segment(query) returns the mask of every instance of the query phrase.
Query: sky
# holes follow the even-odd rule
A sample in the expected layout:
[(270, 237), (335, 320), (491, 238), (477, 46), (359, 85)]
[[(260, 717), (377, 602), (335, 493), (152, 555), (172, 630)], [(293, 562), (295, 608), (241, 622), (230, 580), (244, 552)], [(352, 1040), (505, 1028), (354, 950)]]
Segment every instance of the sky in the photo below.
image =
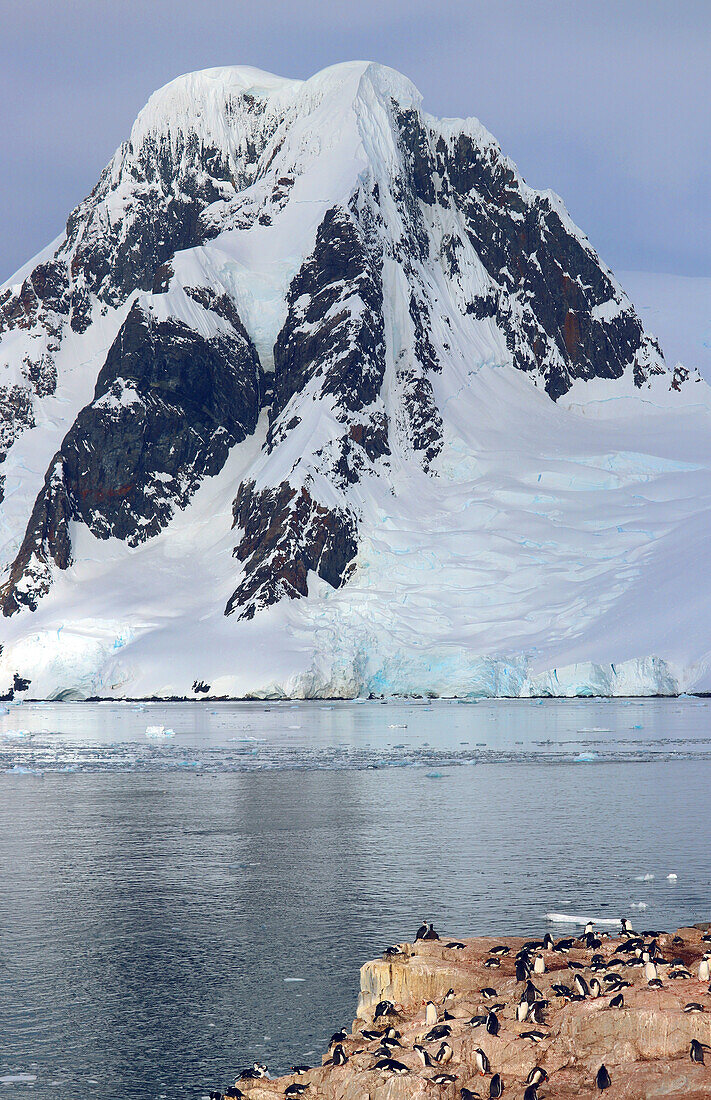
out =
[(711, 64), (711, 2), (705, 0), (429, 0), (64, 0), (0, 0), (0, 282), (61, 232), (71, 209), (89, 192), (151, 92), (182, 72), (225, 64), (248, 64), (286, 76), (305, 78), (328, 65), (349, 59), (373, 59), (403, 71), (423, 93), (425, 110), (440, 116), (477, 116), (493, 132), (530, 184), (561, 193), (572, 215), (613, 269), (711, 276)]

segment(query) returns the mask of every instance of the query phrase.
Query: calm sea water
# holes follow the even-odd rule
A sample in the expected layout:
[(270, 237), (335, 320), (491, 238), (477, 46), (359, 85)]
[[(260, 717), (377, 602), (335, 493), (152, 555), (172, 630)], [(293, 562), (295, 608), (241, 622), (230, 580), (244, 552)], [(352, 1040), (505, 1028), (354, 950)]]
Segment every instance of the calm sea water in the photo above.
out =
[[(332, 1031), (355, 1015), (359, 964), (392, 942), (410, 937), (424, 915), (451, 934), (544, 932), (551, 912), (611, 918), (628, 913), (640, 927), (666, 928), (711, 917), (711, 727), (708, 701), (686, 700), (366, 704), (16, 705), (0, 716), (0, 1098), (31, 1096), (54, 1100), (197, 1097), (232, 1082), (235, 1071), (258, 1057), (275, 1072), (319, 1057)], [(162, 726), (174, 733), (148, 737), (145, 728)]]

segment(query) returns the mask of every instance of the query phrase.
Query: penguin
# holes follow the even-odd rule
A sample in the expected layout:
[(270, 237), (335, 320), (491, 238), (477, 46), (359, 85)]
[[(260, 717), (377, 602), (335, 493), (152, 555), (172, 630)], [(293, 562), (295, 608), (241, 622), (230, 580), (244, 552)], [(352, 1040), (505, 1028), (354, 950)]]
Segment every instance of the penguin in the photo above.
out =
[(630, 920), (627, 918), (622, 918), (620, 921), (623, 931), (630, 936), (634, 935), (633, 929)]
[(305, 1065), (296, 1065), (292, 1066), (290, 1072), (295, 1075), (299, 1076), (304, 1074), (310, 1071), (312, 1067)]
[(329, 1046), (333, 1045), (337, 1043), (342, 1043), (348, 1038), (348, 1034), (345, 1028), (342, 1028), (331, 1036)]
[(404, 954), (403, 949), (398, 945), (394, 945), (387, 947), (384, 953), (385, 957), (389, 957), (398, 956)]
[(226, 1089), (224, 1094), (218, 1094), (223, 1096), (229, 1100), (244, 1100), (244, 1095), (241, 1091), (237, 1086), (231, 1086)]
[(519, 1023), (523, 1023), (527, 1018), (530, 1008), (530, 1006), (527, 1001), (522, 1000), (516, 1008), (516, 1019)]
[(487, 1019), (487, 1014), (478, 1014), (473, 1016), (469, 1021), (469, 1025), (474, 1028), (481, 1026), (485, 1024)]
[(663, 989), (663, 984), (661, 978), (656, 978), (649, 981), (647, 985), (651, 988)]
[(301, 1097), (309, 1087), (309, 1084), (293, 1083), (286, 1088), (284, 1094), (285, 1097)]
[(387, 1048), (398, 1047), (402, 1047), (402, 1045), (395, 1034), (390, 1035), (390, 1031), (394, 1032), (394, 1029), (389, 1029), (389, 1032), (384, 1035), (381, 1040), (381, 1045)]
[(450, 1044), (445, 1041), (443, 1041), (435, 1055), (435, 1058), (438, 1063), (443, 1065), (448, 1063), (452, 1060), (453, 1054), (453, 1049)]
[(413, 1049), (416, 1053), (425, 1067), (431, 1067), (435, 1065), (434, 1061), (427, 1050), (420, 1044), (414, 1044)]
[(409, 1068), (403, 1063), (393, 1059), (384, 1058), (377, 1061), (372, 1068), (376, 1070), (380, 1070), (402, 1076), (410, 1073)]
[(584, 935), (592, 935), (594, 931), (595, 922), (591, 921), (588, 921), (585, 926), (584, 931)]
[(527, 961), (521, 958), (516, 960), (515, 969), (515, 977), (517, 982), (522, 982), (527, 980), (530, 972), (530, 967)]
[(646, 958), (644, 961), (644, 973), (648, 983), (658, 977), (657, 967), (654, 962), (652, 962), (647, 952), (645, 952)]
[(426, 1006), (425, 1023), (428, 1028), (432, 1027), (437, 1023), (438, 1015), (436, 1005), (431, 1001), (427, 1001)]
[(450, 949), (459, 950), (465, 949), (466, 945), (465, 943), (458, 941), (453, 941), (446, 944), (446, 948)]
[(342, 1045), (340, 1043), (335, 1045), (331, 1061), (333, 1065), (346, 1065), (348, 1058)]
[(364, 1029), (361, 1033), (362, 1037), (369, 1041), (382, 1038), (383, 1033), (376, 1030), (370, 1029)]
[(481, 1100), (480, 1094), (469, 1089), (465, 1087), (460, 1087), (460, 1094), (461, 1100)]
[(704, 1059), (704, 1050), (709, 1048), (707, 1046), (695, 1039), (692, 1039), (690, 1045), (689, 1056), (692, 1063), (705, 1064)]
[(495, 1036), (498, 1035), (500, 1025), (497, 1017), (494, 1012), (489, 1012), (486, 1021), (486, 1029), (488, 1033)]
[(544, 958), (542, 954), (538, 954), (534, 959), (533, 968), (533, 972), (538, 975), (545, 973), (545, 962)]
[(498, 956), (504, 956), (509, 954), (510, 950), (509, 946), (505, 945), (498, 945), (492, 949), (491, 954)]
[(526, 1087), (523, 1096), (523, 1100), (539, 1100), (538, 1090), (538, 1086), (535, 1084), (531, 1084)]
[(424, 1040), (427, 1042), (432, 1042), (446, 1038), (448, 1038), (451, 1034), (451, 1027), (447, 1024), (439, 1024), (433, 1028), (425, 1035)]
[(590, 995), (592, 998), (596, 998), (600, 996), (601, 992), (601, 986), (599, 980), (596, 978), (592, 978), (590, 984)]
[(475, 1048), (474, 1055), (478, 1071), (482, 1075), (488, 1075), (491, 1071), (490, 1060), (482, 1048)]
[(575, 989), (582, 997), (586, 997), (589, 993), (589, 988), (587, 983), (583, 977), (579, 974), (576, 974), (574, 978), (573, 985)]
[(492, 998), (497, 996), (497, 991), (492, 987), (485, 987), (480, 990), (481, 996), (487, 999)]
[(611, 1086), (611, 1079), (606, 1067), (603, 1063), (598, 1070), (596, 1076), (596, 1083), (598, 1090), (603, 1091)]
[(537, 1085), (548, 1079), (548, 1074), (541, 1066), (535, 1066), (529, 1073), (527, 1077), (527, 1084), (532, 1084)]
[(499, 958), (495, 957), (489, 957), (484, 963), (484, 968), (500, 968), (501, 964)]
[(543, 940), (543, 950), (552, 950), (554, 943), (551, 933), (546, 933)]
[(688, 1002), (684, 1007), (683, 1012), (689, 1014), (701, 1013), (704, 1011), (703, 1007), (700, 1003), (696, 1002)]
[(708, 982), (711, 977), (711, 968), (709, 964), (709, 958), (708, 954), (704, 954), (699, 964), (698, 975), (699, 980), (703, 982)]
[(535, 1002), (530, 1008), (529, 1019), (536, 1024), (544, 1024), (545, 1022), (544, 1014), (549, 1002), (544, 1000)]
[(415, 937), (415, 942), (424, 939), (427, 933), (428, 929), (428, 925), (426, 920), (423, 920), (422, 924), (417, 930)]
[(394, 1004), (388, 1000), (381, 1000), (376, 1006), (374, 1016), (374, 1020), (378, 1019), (384, 1016), (395, 1014)]
[(489, 1089), (489, 1094), (490, 1100), (493, 1098), (500, 1098), (504, 1090), (503, 1081), (500, 1074), (496, 1072), (491, 1079)]
[(220, 1091), (210, 1091), (209, 1096), (209, 1100), (223, 1100), (224, 1094)]
[(529, 979), (523, 992), (522, 999), (526, 1000), (529, 1004), (532, 1004), (542, 996), (541, 992)]
[(431, 1078), (433, 1083), (441, 1085), (452, 1084), (457, 1080), (457, 1076), (449, 1073), (440, 1073)]
[(424, 940), (431, 941), (439, 940), (440, 938), (436, 931), (434, 929), (432, 923), (429, 923), (429, 928), (423, 937)]
[(609, 1008), (620, 1008), (620, 1009), (624, 1007), (624, 997), (622, 993), (618, 993), (617, 995), (612, 997), (609, 1003)]
[(523, 1039), (527, 1039), (535, 1043), (539, 1043), (546, 1037), (546, 1033), (536, 1030), (532, 1030), (521, 1033), (519, 1037)]

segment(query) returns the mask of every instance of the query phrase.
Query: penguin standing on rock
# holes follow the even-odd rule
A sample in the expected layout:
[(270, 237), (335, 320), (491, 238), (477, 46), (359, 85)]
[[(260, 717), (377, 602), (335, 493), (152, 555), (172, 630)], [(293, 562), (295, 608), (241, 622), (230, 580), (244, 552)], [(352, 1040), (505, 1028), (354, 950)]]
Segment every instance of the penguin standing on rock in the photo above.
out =
[(435, 1053), (435, 1058), (437, 1062), (444, 1065), (450, 1062), (453, 1056), (453, 1049), (450, 1044), (445, 1041), (443, 1041), (440, 1046), (439, 1050)]
[(699, 963), (698, 976), (699, 980), (703, 982), (708, 982), (711, 977), (711, 968), (709, 964), (709, 956), (706, 952)]
[(598, 1070), (596, 1076), (596, 1082), (597, 1088), (601, 1091), (608, 1089), (611, 1085), (611, 1079), (606, 1067), (603, 1063)]
[(490, 1100), (496, 1100), (502, 1096), (504, 1089), (503, 1081), (500, 1074), (496, 1072), (491, 1079), (489, 1089), (489, 1094)]
[(427, 921), (423, 920), (423, 922), (417, 930), (415, 937), (415, 942), (424, 939), (427, 933), (428, 929), (428, 925)]
[(534, 960), (533, 968), (533, 972), (538, 975), (545, 973), (545, 961), (542, 954), (538, 954)]
[(413, 1045), (413, 1049), (425, 1067), (431, 1067), (436, 1065), (429, 1053), (421, 1044), (417, 1043)]
[(482, 1075), (488, 1075), (491, 1070), (490, 1062), (488, 1057), (482, 1048), (476, 1048), (474, 1052), (475, 1059), (479, 1073)]
[(428, 1028), (434, 1026), (437, 1022), (438, 1017), (436, 1005), (431, 1001), (427, 1001), (426, 1006), (425, 1023)]
[(704, 1064), (704, 1051), (710, 1049), (707, 1045), (702, 1043), (695, 1039), (691, 1039), (689, 1054), (690, 1059), (693, 1063)]

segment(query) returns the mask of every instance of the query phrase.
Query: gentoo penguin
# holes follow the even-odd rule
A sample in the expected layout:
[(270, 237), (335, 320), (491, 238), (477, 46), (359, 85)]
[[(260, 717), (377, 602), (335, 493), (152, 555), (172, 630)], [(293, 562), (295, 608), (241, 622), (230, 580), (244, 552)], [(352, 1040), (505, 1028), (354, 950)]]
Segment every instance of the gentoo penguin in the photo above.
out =
[(383, 1058), (376, 1062), (372, 1069), (388, 1072), (397, 1075), (404, 1075), (410, 1072), (409, 1068), (403, 1063), (393, 1059)]
[(453, 1056), (453, 1049), (449, 1043), (445, 1041), (443, 1041), (435, 1055), (435, 1058), (438, 1063), (443, 1065), (449, 1063)]
[[(394, 1033), (394, 1029), (390, 1029), (381, 1039), (381, 1045), (387, 1048), (398, 1047), (402, 1047), (402, 1045), (397, 1037), (396, 1038), (397, 1033)], [(389, 1033), (393, 1031), (393, 1035)]]
[(527, 1084), (532, 1084), (537, 1085), (548, 1079), (548, 1075), (544, 1069), (539, 1066), (535, 1066), (529, 1073), (527, 1077)]
[(698, 1002), (688, 1002), (684, 1007), (683, 1011), (688, 1014), (692, 1014), (701, 1013), (704, 1011), (703, 1006)]
[(593, 934), (594, 928), (594, 921), (588, 921), (584, 929), (584, 935), (589, 935)]
[(543, 950), (552, 950), (554, 943), (551, 933), (546, 933), (543, 940)]
[(499, 957), (494, 957), (492, 956), (485, 961), (484, 966), (486, 968), (500, 968), (501, 965)]
[(708, 954), (704, 954), (699, 964), (698, 975), (699, 980), (703, 982), (708, 982), (711, 977), (711, 968), (709, 964), (709, 958)]
[(628, 918), (622, 918), (620, 922), (624, 932), (631, 936), (634, 934), (631, 922)]
[(532, 1031), (527, 1031), (520, 1034), (520, 1038), (529, 1040), (537, 1044), (547, 1037), (545, 1033), (537, 1030), (530, 1030)]
[(504, 956), (510, 954), (510, 948), (506, 945), (498, 945), (492, 949), (491, 954), (498, 956)]
[(644, 964), (644, 973), (648, 983), (658, 977), (657, 969), (655, 964), (651, 959), (650, 954), (646, 951), (642, 953), (641, 957)]
[(589, 993), (589, 988), (586, 981), (580, 974), (576, 974), (574, 978), (573, 985), (575, 989), (582, 997), (586, 997)]
[(661, 978), (656, 978), (649, 981), (648, 984), (650, 988), (654, 988), (661, 989), (663, 988), (663, 984)]
[(415, 937), (415, 942), (424, 939), (427, 933), (428, 929), (428, 925), (427, 921), (423, 920), (422, 924), (417, 930)]
[(486, 1021), (486, 1029), (488, 1033), (495, 1036), (498, 1035), (499, 1029), (499, 1022), (495, 1012), (489, 1012)]
[(435, 1074), (431, 1079), (433, 1083), (441, 1085), (452, 1084), (457, 1080), (457, 1075), (446, 1073)]
[(533, 1004), (536, 1000), (540, 999), (542, 995), (540, 990), (529, 979), (522, 994), (522, 999), (527, 1001), (529, 1004)]
[(480, 1048), (475, 1048), (474, 1055), (478, 1071), (482, 1075), (489, 1075), (491, 1068), (489, 1059), (485, 1052)]
[(612, 997), (609, 1003), (610, 1008), (620, 1008), (620, 1009), (624, 1007), (624, 997), (622, 993), (618, 993), (618, 994)]
[(394, 1004), (388, 1000), (381, 1000), (376, 1006), (374, 1016), (374, 1020), (389, 1015), (395, 1014)]
[(501, 1097), (504, 1089), (503, 1082), (500, 1074), (496, 1072), (491, 1079), (489, 1089), (489, 1094), (490, 1100)]
[(454, 989), (450, 987), (443, 997), (443, 1001), (446, 1001), (454, 999), (456, 995)]
[(340, 1043), (335, 1045), (331, 1061), (335, 1065), (342, 1065), (347, 1064), (348, 1058), (342, 1045)]
[(446, 1038), (451, 1035), (451, 1027), (447, 1024), (439, 1024), (434, 1027), (425, 1035), (424, 1040), (427, 1042), (432, 1042)]
[(308, 1083), (293, 1083), (286, 1088), (284, 1094), (285, 1097), (301, 1097), (309, 1087)]
[(420, 1044), (414, 1044), (413, 1049), (416, 1053), (425, 1067), (431, 1067), (435, 1065), (434, 1061), (427, 1050)]
[(431, 922), (427, 931), (422, 938), (425, 940), (430, 941), (439, 940), (440, 937), (434, 929)]
[(517, 982), (522, 982), (527, 980), (531, 970), (527, 955), (525, 958), (521, 957), (517, 958), (515, 965), (515, 977)]
[(466, 945), (465, 943), (458, 941), (453, 941), (446, 944), (446, 948), (450, 949), (459, 950), (465, 949)]
[(469, 1089), (465, 1087), (460, 1087), (460, 1094), (461, 1100), (481, 1100), (481, 1097), (479, 1093)]
[(538, 954), (534, 959), (533, 968), (533, 972), (538, 975), (545, 973), (545, 962), (544, 958), (542, 954)]
[(537, 1024), (545, 1024), (544, 1011), (548, 1006), (549, 1002), (545, 1000), (535, 1002), (531, 1007), (530, 1005), (529, 1016), (531, 1021)]
[(610, 1087), (611, 1083), (611, 1078), (604, 1064), (603, 1063), (597, 1071), (596, 1080), (597, 1088), (602, 1091)]
[(525, 1022), (529, 1012), (530, 1007), (527, 1001), (523, 1000), (516, 1006), (516, 1020), (520, 1023)]
[(429, 1028), (435, 1025), (437, 1022), (438, 1017), (436, 1005), (431, 1001), (427, 1001), (426, 1006), (425, 1025)]
[(601, 986), (599, 980), (596, 978), (592, 978), (590, 984), (590, 995), (592, 998), (596, 998), (600, 996), (601, 992)]
[(337, 1043), (342, 1043), (348, 1038), (348, 1034), (345, 1028), (342, 1028), (331, 1036), (329, 1046), (333, 1045)]
[(704, 1064), (704, 1050), (709, 1048), (704, 1044), (695, 1039), (691, 1039), (689, 1054), (691, 1061), (695, 1063)]
[(229, 1086), (222, 1095), (229, 1100), (243, 1100), (244, 1096), (241, 1090), (236, 1086)]
[(535, 1084), (531, 1084), (526, 1087), (523, 1096), (523, 1100), (539, 1100), (538, 1090), (538, 1086)]
[(487, 999), (493, 998), (497, 996), (497, 991), (492, 987), (485, 987), (480, 990), (481, 996)]
[(295, 1075), (302, 1075), (310, 1071), (312, 1067), (305, 1065), (295, 1065), (291, 1067), (290, 1072)]

